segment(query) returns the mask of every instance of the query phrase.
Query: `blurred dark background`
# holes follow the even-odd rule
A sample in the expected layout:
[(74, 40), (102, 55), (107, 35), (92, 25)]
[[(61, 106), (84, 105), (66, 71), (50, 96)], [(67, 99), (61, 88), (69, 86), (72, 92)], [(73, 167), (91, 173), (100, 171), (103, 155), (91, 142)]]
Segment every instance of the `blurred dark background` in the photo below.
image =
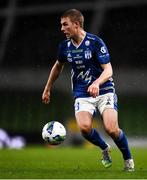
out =
[(119, 101), (119, 121), (121, 126), (129, 137), (147, 137), (147, 130), (146, 132), (147, 122), (146, 118), (147, 116), (146, 106), (147, 98), (147, 25), (146, 21), (147, 15), (147, 0), (96, 0), (86, 1), (73, 0), (69, 1), (63, 0), (56, 0), (56, 2), (52, 0), (1, 0), (0, 3), (0, 128), (3, 128), (11, 134), (21, 134), (25, 136), (29, 142), (42, 142), (41, 133), (43, 125), (49, 121), (56, 120), (62, 122), (65, 126), (69, 121), (69, 119), (74, 118), (73, 100), (71, 96), (70, 77), (70, 68), (67, 64), (64, 71), (59, 79), (56, 83), (53, 89), (51, 103), (47, 106), (42, 104), (41, 98), (44, 87), (47, 80), (49, 71), (56, 59), (56, 55), (58, 43), (65, 38), (60, 31), (60, 16), (64, 10), (71, 8), (76, 8), (82, 11), (85, 17), (85, 30), (96, 34), (102, 38), (106, 44), (109, 50), (114, 71), (114, 78)]

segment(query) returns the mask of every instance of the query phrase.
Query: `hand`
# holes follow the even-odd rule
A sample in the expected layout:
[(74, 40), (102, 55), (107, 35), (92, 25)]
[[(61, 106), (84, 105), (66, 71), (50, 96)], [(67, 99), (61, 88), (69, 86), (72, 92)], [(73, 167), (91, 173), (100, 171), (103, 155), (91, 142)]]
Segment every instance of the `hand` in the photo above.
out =
[(50, 100), (50, 91), (46, 89), (44, 89), (44, 91), (42, 95), (42, 102), (45, 104), (49, 104)]
[(87, 92), (89, 92), (92, 97), (96, 98), (97, 95), (98, 97), (99, 93), (99, 85), (96, 83), (92, 83), (88, 88)]

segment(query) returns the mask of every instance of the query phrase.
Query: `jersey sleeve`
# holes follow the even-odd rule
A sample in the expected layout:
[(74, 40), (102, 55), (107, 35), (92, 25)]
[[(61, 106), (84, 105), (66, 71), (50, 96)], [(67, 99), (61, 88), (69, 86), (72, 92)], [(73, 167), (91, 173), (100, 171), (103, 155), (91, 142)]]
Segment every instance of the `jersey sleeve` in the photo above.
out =
[(101, 40), (100, 38), (96, 40), (95, 45), (96, 56), (100, 64), (106, 64), (110, 62), (110, 56), (107, 48), (105, 44), (102, 39)]
[(59, 62), (66, 62), (67, 58), (66, 57), (64, 44), (60, 43), (62, 44), (59, 44), (57, 55), (57, 58)]

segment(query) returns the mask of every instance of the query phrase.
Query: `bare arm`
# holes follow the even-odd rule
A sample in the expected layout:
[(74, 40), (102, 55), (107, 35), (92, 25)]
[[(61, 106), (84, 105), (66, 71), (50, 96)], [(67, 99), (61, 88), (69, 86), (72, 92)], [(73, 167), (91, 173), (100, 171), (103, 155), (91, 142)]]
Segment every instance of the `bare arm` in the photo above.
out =
[(113, 72), (112, 68), (111, 63), (106, 63), (108, 64), (104, 64), (100, 66), (103, 68), (103, 71), (99, 78), (96, 79), (88, 88), (87, 92), (89, 92), (91, 96), (95, 97), (99, 95), (99, 86), (106, 82), (108, 80), (109, 80), (110, 77), (112, 77)]
[(59, 75), (62, 71), (64, 67), (64, 63), (61, 63), (57, 60), (51, 70), (49, 76), (45, 87), (42, 95), (42, 99), (43, 103), (48, 104), (50, 101), (50, 92), (52, 87), (54, 83), (58, 77)]

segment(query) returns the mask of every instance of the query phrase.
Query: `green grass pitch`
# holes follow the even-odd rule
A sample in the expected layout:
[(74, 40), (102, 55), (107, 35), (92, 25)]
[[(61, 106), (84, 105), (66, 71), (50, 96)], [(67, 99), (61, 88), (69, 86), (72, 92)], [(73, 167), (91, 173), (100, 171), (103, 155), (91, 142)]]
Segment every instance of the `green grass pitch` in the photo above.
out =
[(92, 148), (88, 148), (78, 147), (77, 148), (71, 147), (62, 147), (60, 146), (56, 148), (49, 148), (44, 146), (40, 147), (28, 147), (21, 150), (16, 150), (4, 149), (0, 150), (0, 178), (3, 179), (47, 179), (104, 179), (139, 179), (143, 178), (143, 179), (147, 178), (147, 148), (132, 148), (132, 153), (134, 157), (136, 168), (135, 172), (126, 172), (122, 171), (123, 167), (123, 161), (120, 153), (118, 149), (114, 148), (111, 154), (113, 162), (112, 167), (106, 169), (102, 166), (100, 161), (101, 157), (101, 151), (96, 148), (97, 147)]

